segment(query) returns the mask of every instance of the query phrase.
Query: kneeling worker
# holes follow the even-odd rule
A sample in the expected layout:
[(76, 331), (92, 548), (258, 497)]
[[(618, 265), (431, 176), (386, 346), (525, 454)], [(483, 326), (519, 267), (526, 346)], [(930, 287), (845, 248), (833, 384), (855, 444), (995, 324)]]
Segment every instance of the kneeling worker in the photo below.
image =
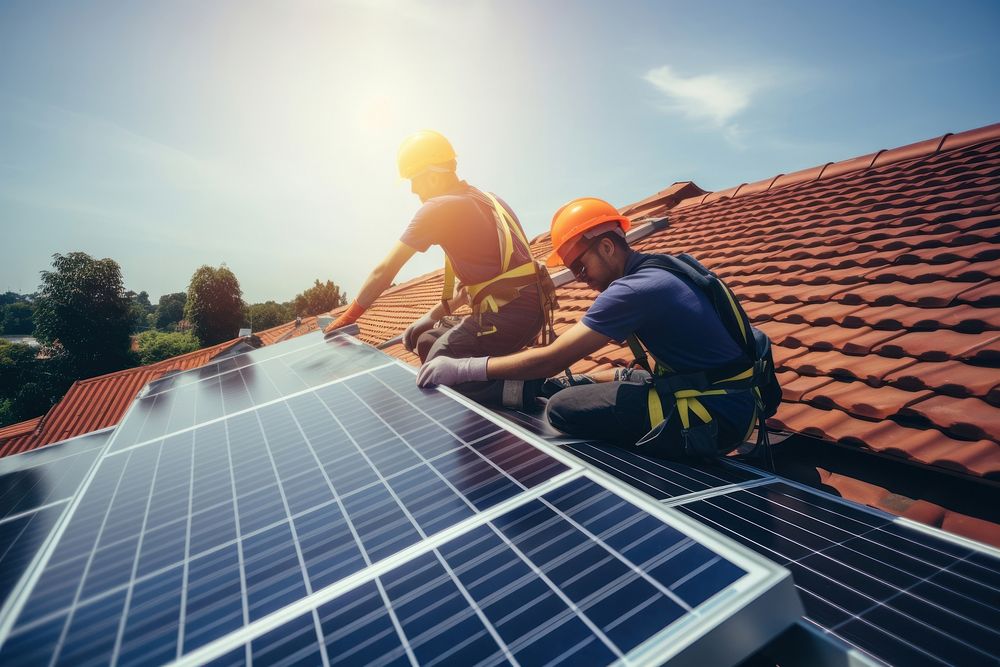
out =
[[(547, 323), (550, 332), (554, 289), (545, 269), (533, 262), (524, 233), (514, 212), (495, 195), (479, 190), (457, 177), (456, 155), (450, 142), (438, 132), (424, 130), (405, 139), (398, 152), (399, 175), (411, 181), (411, 190), (423, 204), (392, 250), (370, 274), (346, 312), (325, 329), (329, 332), (355, 322), (392, 283), (400, 269), (416, 252), (424, 252), (432, 245), (440, 245), (446, 254), (444, 286), (441, 302), (407, 328), (403, 336), (404, 346), (425, 361), (439, 356), (462, 357), (511, 354), (531, 343)], [(525, 396), (525, 382), (490, 381), (455, 387), (478, 402), (519, 408), (535, 402), (535, 394)], [(465, 302), (470, 304), (473, 312), (451, 328), (435, 327), (440, 320)], [(455, 297), (455, 277), (461, 282), (460, 298)]]
[[(628, 341), (638, 363), (646, 368), (617, 369), (614, 381), (597, 383), (586, 376), (570, 376), (569, 386), (552, 394), (545, 413), (553, 426), (568, 434), (638, 447), (641, 452), (665, 458), (695, 457), (707, 458), (732, 450), (748, 437), (756, 421), (775, 409), (781, 393), (773, 379), (769, 343), (764, 335), (751, 327), (741, 307), (721, 281), (689, 256), (647, 255), (631, 250), (624, 235), (630, 224), (612, 205), (600, 199), (582, 198), (563, 206), (553, 217), (551, 266), (567, 265), (578, 280), (601, 292), (581, 320), (547, 347), (529, 349), (509, 356), (456, 359), (437, 358), (424, 364), (417, 379), (420, 386), (451, 385), (490, 379), (549, 378), (612, 341)], [(647, 358), (656, 361), (651, 369)]]

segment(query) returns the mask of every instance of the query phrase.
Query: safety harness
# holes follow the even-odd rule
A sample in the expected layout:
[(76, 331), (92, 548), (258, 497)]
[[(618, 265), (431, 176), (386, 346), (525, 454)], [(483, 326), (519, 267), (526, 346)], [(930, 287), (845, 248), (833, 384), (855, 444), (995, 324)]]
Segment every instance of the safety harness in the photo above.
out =
[(637, 264), (632, 273), (648, 266), (660, 268), (686, 279), (708, 297), (726, 330), (742, 351), (740, 358), (724, 366), (695, 372), (679, 373), (660, 360), (653, 357), (654, 365), (650, 366), (648, 353), (636, 335), (630, 336), (627, 341), (635, 359), (631, 364), (643, 367), (654, 376), (648, 395), (649, 416), (652, 430), (636, 444), (641, 446), (650, 442), (660, 435), (666, 423), (663, 408), (662, 396), (672, 396), (680, 423), (685, 452), (692, 457), (711, 458), (718, 455), (718, 424), (700, 399), (704, 397), (747, 392), (753, 392), (754, 412), (743, 440), (749, 438), (755, 424), (758, 428), (758, 439), (753, 451), (763, 444), (769, 456), (770, 452), (765, 420), (776, 412), (781, 399), (781, 390), (775, 375), (770, 341), (765, 334), (751, 325), (748, 317), (736, 298), (723, 281), (687, 253), (676, 256), (666, 255), (648, 255)]
[[(496, 223), (501, 259), (501, 269), (499, 274), (482, 282), (464, 286), (469, 296), (474, 315), (481, 324), (483, 312), (497, 313), (500, 308), (517, 298), (521, 290), (532, 285), (537, 285), (544, 324), (541, 333), (541, 345), (548, 345), (555, 337), (553, 326), (554, 312), (557, 305), (555, 287), (546, 269), (533, 260), (511, 267), (511, 263), (515, 249), (515, 240), (521, 244), (524, 250), (530, 257), (528, 240), (519, 224), (491, 193), (476, 191), (476, 195), (484, 195), (481, 201), (491, 207)], [(441, 299), (446, 314), (451, 314), (448, 302), (453, 298), (455, 291), (455, 274), (451, 260), (446, 253), (444, 269), (444, 281)], [(492, 325), (487, 329), (481, 329), (477, 335), (482, 336), (496, 333), (497, 327)]]

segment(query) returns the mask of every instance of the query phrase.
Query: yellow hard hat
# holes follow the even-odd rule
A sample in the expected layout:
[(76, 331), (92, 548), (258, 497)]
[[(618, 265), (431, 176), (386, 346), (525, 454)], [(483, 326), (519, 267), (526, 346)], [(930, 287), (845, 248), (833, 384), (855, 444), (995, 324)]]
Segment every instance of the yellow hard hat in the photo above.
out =
[(400, 178), (410, 179), (431, 167), (440, 166), (443, 171), (454, 171), (455, 152), (450, 142), (441, 134), (432, 130), (422, 130), (406, 138), (402, 143), (399, 149), (397, 159)]

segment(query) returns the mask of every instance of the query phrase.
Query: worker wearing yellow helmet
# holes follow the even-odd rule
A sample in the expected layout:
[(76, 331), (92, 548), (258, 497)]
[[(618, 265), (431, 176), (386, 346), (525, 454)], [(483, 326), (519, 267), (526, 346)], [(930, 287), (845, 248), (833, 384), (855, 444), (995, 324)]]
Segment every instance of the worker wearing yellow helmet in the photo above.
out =
[[(417, 380), (420, 386), (500, 379), (544, 380), (549, 398), (545, 413), (553, 426), (572, 435), (637, 447), (645, 453), (666, 458), (694, 457), (708, 458), (733, 449), (747, 438), (754, 425), (773, 413), (780, 398), (767, 338), (752, 327), (735, 297), (716, 276), (690, 256), (649, 255), (634, 251), (625, 237), (631, 222), (605, 200), (590, 197), (577, 199), (559, 209), (552, 220), (550, 266), (567, 265), (577, 280), (600, 293), (581, 320), (551, 344), (501, 357), (483, 357), (458, 360), (439, 358), (424, 363)], [(637, 360), (629, 367), (606, 372), (602, 377), (577, 376), (551, 377), (613, 342), (627, 341)]]
[[(527, 346), (546, 328), (550, 332), (553, 291), (546, 270), (533, 262), (523, 230), (513, 210), (497, 196), (473, 187), (457, 176), (457, 156), (449, 140), (436, 131), (422, 130), (405, 139), (397, 152), (399, 176), (411, 182), (411, 190), (423, 203), (397, 243), (370, 274), (346, 312), (327, 328), (328, 332), (355, 322), (391, 284), (402, 267), (416, 252), (423, 252), (433, 245), (441, 246), (446, 256), (444, 285), (440, 302), (405, 330), (401, 342), (424, 361), (438, 356), (461, 357), (509, 354)], [(534, 395), (525, 396), (525, 383), (500, 381), (460, 386), (456, 389), (480, 402), (521, 407), (534, 402)], [(467, 303), (472, 311), (453, 326), (444, 326), (454, 310)]]

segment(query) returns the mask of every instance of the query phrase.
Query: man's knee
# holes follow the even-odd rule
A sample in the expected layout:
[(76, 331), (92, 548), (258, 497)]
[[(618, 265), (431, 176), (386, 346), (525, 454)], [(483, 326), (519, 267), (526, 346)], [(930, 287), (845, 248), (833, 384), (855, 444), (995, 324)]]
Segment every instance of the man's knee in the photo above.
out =
[(550, 398), (546, 406), (545, 413), (547, 419), (553, 427), (564, 433), (573, 434), (577, 433), (581, 427), (579, 420), (579, 412), (576, 407), (575, 403), (571, 400), (567, 400), (565, 395), (568, 390), (563, 390)]
[(440, 330), (431, 329), (423, 333), (418, 337), (415, 348), (415, 351), (423, 362), (427, 361), (428, 356), (435, 342), (442, 336)]

